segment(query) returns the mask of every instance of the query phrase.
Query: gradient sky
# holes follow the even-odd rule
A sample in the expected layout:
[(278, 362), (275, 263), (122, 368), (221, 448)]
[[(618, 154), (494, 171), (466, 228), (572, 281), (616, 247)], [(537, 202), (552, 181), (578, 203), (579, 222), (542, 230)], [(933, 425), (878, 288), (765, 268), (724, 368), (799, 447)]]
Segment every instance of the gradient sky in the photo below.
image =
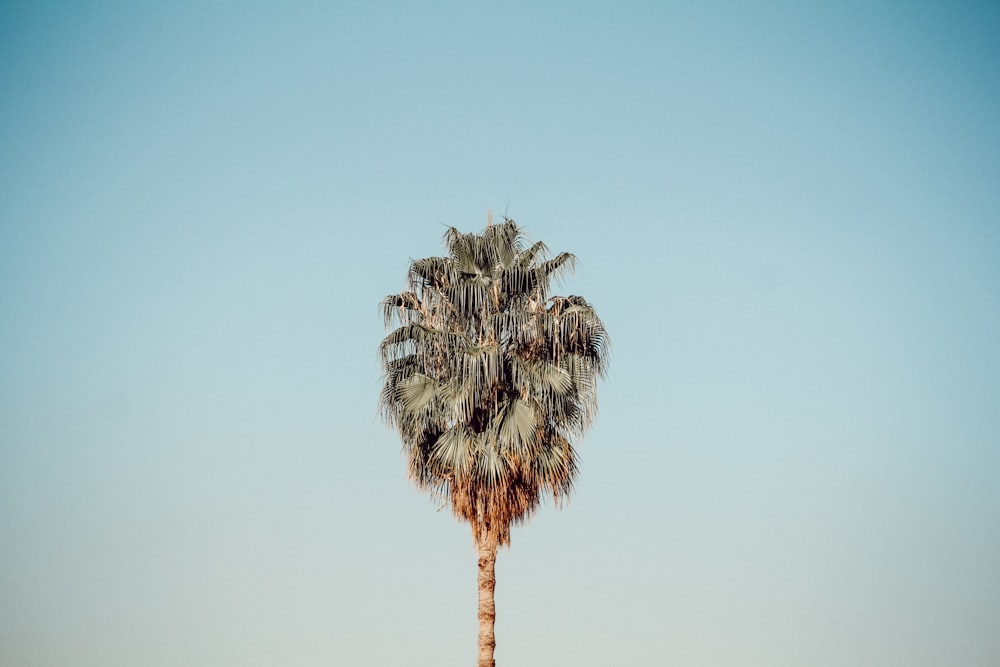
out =
[(476, 563), (469, 530), (408, 484), (397, 437), (377, 420), (381, 296), (401, 289), (409, 259), (439, 254), (445, 225), (471, 231), (505, 211), (550, 248), (579, 256), (577, 276), (562, 291), (585, 295), (601, 313), (614, 340), (610, 379), (600, 388), (601, 414), (584, 442), (577, 496), (562, 512), (546, 506), (497, 561), (497, 660), (501, 666), (856, 667), (996, 667), (1000, 660), (1000, 10), (991, 2), (467, 3), (53, 2), (3, 2), (0, 14), (0, 663), (14, 667), (299, 667), (472, 664), (476, 638)]

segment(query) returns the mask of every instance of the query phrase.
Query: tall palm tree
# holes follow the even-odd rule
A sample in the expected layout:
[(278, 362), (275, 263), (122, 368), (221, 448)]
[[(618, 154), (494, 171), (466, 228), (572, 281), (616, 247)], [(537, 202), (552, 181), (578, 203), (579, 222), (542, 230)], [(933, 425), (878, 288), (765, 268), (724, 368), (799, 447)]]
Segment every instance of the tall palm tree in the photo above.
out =
[(526, 522), (547, 496), (559, 507), (572, 489), (578, 462), (572, 442), (586, 432), (596, 412), (596, 381), (605, 374), (609, 342), (605, 327), (590, 304), (579, 296), (551, 296), (550, 284), (573, 268), (574, 256), (564, 252), (550, 258), (543, 242), (527, 245), (522, 229), (506, 217), (501, 224), (489, 224), (480, 235), (449, 228), (443, 238), (449, 256), (413, 260), (409, 266), (407, 290), (384, 298), (382, 307), (386, 328), (395, 327), (379, 346), (385, 380), (379, 405), (385, 420), (399, 431), (408, 460), (408, 474), (419, 487), (446, 502), (459, 519), (469, 522), (478, 551), (479, 621), (479, 667), (494, 667), (495, 642), (494, 569), (498, 547), (509, 545), (511, 527)]

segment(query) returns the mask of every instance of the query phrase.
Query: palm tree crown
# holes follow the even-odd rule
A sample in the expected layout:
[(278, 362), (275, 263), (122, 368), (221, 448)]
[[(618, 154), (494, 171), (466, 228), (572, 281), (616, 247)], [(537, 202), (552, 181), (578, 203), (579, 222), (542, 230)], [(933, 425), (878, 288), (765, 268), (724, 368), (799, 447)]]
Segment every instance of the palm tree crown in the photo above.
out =
[(396, 326), (379, 346), (385, 379), (379, 406), (386, 421), (399, 431), (408, 460), (408, 473), (419, 487), (443, 498), (458, 518), (469, 521), (477, 544), (508, 545), (512, 526), (528, 520), (546, 496), (559, 504), (571, 490), (578, 466), (572, 440), (583, 435), (596, 413), (596, 381), (605, 374), (609, 341), (603, 324), (590, 304), (579, 296), (550, 296), (551, 283), (573, 268), (574, 256), (565, 252), (549, 258), (544, 243), (527, 244), (522, 229), (506, 217), (501, 224), (489, 224), (480, 235), (449, 228), (443, 239), (449, 256), (413, 260), (409, 266), (407, 290), (384, 298), (382, 308), (387, 329)]

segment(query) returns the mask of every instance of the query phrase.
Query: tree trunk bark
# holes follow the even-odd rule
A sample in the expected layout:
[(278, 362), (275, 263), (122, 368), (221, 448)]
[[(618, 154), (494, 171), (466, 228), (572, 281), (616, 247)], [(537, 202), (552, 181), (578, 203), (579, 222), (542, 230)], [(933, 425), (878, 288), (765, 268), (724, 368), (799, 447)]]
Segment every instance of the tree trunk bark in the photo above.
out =
[(496, 544), (491, 544), (485, 539), (481, 539), (478, 545), (478, 615), (479, 623), (478, 646), (478, 667), (495, 667), (494, 650), (496, 645), (494, 632), (495, 616), (494, 591), (495, 587), (495, 562), (498, 548)]

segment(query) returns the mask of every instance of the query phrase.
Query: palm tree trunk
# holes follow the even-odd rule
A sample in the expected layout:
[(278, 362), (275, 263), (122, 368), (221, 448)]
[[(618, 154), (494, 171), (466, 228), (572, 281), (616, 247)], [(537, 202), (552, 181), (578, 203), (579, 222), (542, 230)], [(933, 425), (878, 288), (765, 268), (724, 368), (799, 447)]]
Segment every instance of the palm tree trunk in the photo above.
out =
[(481, 538), (478, 544), (478, 615), (479, 623), (478, 646), (478, 667), (495, 667), (494, 650), (496, 645), (494, 632), (495, 616), (494, 591), (495, 587), (495, 562), (498, 548), (495, 543), (491, 544), (487, 538)]

